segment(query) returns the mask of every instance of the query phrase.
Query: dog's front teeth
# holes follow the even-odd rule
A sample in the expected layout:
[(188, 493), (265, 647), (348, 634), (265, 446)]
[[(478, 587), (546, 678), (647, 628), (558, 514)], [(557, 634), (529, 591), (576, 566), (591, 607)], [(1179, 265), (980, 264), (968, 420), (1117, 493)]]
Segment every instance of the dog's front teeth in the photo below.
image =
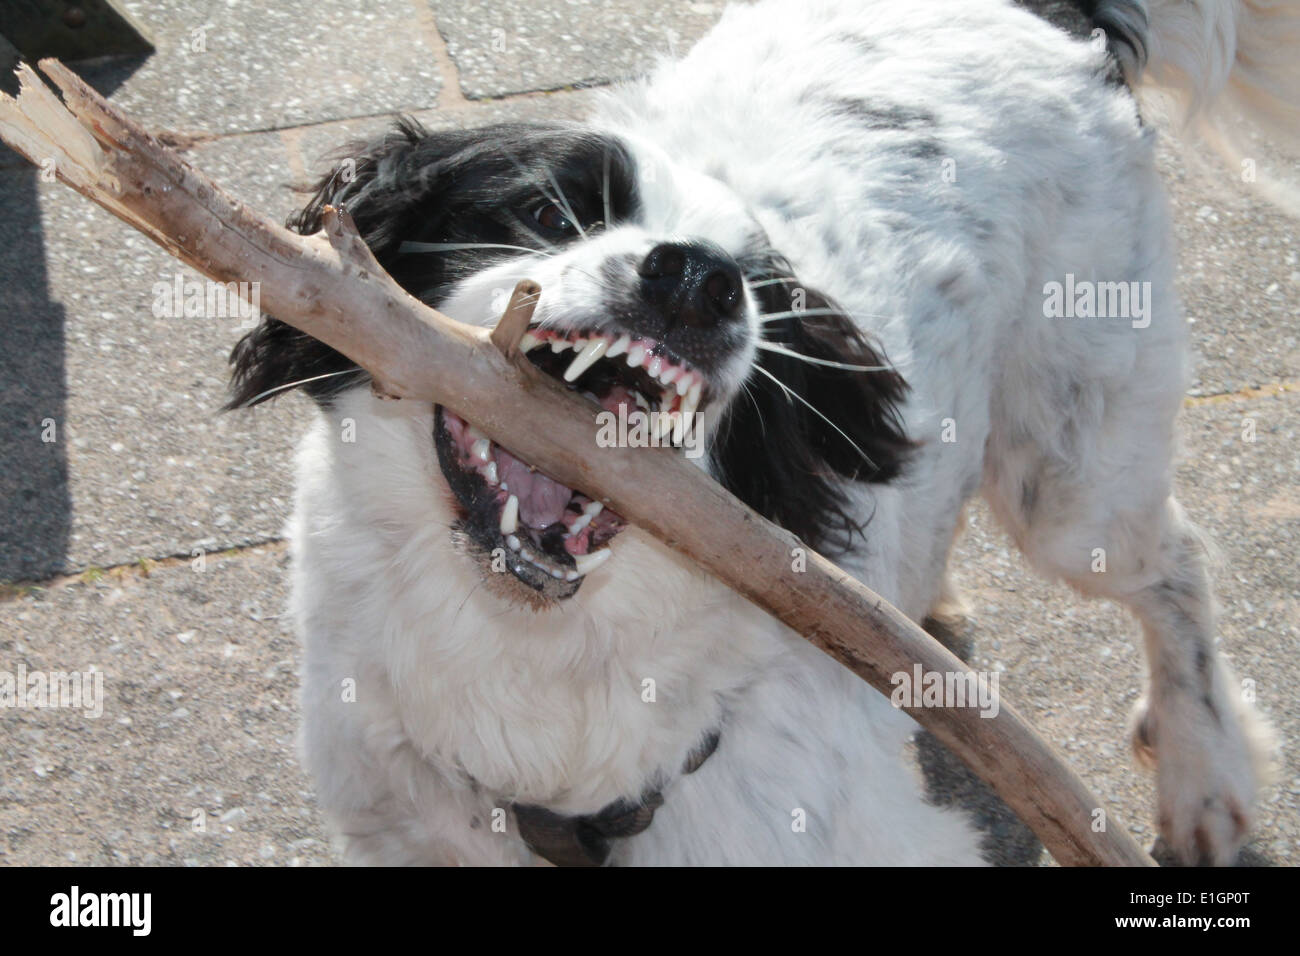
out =
[(630, 368), (639, 368), (645, 360), (647, 352), (644, 346), (639, 343), (632, 345), (627, 352), (626, 363)]
[(492, 461), (491, 444), (489, 440), (485, 438), (481, 438), (474, 441), (471, 447), (471, 455), (480, 462), (485, 464)]
[(612, 358), (623, 354), (628, 351), (631, 343), (630, 335), (625, 333), (618, 338), (606, 353), (606, 357)]
[(670, 412), (659, 412), (655, 439), (660, 441), (672, 431), (674, 427), (674, 417)]
[(603, 548), (597, 551), (586, 554), (574, 556), (576, 573), (580, 576), (584, 576), (607, 561), (611, 555), (611, 551), (607, 548)]
[(696, 382), (682, 400), (680, 410), (683, 419), (695, 413), (698, 407), (702, 392), (702, 383)]
[(510, 494), (502, 511), (499, 525), (500, 531), (503, 535), (512, 535), (517, 529), (517, 522), (519, 503), (516, 495)]
[(558, 353), (570, 347), (571, 343), (565, 339), (556, 337), (558, 338), (551, 339), (550, 346), (553, 353)]
[(678, 379), (675, 387), (678, 396), (685, 395), (694, 380), (694, 376), (690, 373), (686, 372)]
[(563, 375), (565, 382), (573, 382), (597, 361), (608, 350), (609, 342), (603, 338), (591, 339), (573, 360)]
[(525, 332), (520, 340), (519, 347), (522, 352), (526, 353), (542, 344), (545, 340), (529, 332)]

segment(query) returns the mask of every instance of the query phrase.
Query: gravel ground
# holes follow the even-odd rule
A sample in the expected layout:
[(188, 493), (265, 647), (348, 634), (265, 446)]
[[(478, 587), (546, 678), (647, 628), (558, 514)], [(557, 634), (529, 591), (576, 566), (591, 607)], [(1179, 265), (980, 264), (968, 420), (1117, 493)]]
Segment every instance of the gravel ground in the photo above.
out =
[[(0, 155), (0, 277), (7, 348), (0, 356), (0, 583), (0, 643), (0, 669), (102, 671), (104, 711), (10, 710), (0, 714), (0, 858), (6, 864), (119, 863), (312, 865), (336, 862), (295, 751), (298, 649), (283, 619), (286, 555), (279, 535), (288, 509), (290, 448), (310, 409), (296, 396), (240, 416), (220, 416), (227, 353), (240, 334), (239, 322), (155, 317), (153, 284), (196, 277), (132, 231), (6, 153)], [(378, 0), (360, 14), (341, 3), (135, 0), (125, 6), (154, 32), (158, 53), (145, 60), (90, 65), (82, 71), (116, 102), (185, 146), (192, 162), (250, 202), (282, 217), (295, 206), (288, 186), (321, 169), (321, 156), (351, 137), (371, 134), (403, 110), (434, 127), (581, 114), (590, 86), (642, 69), (659, 53), (687, 45), (716, 19), (721, 3), (658, 4), (556, 0), (467, 3), (444, 0)], [(1182, 422), (1186, 449), (1177, 479), (1183, 502), (1217, 542), (1222, 645), (1239, 677), (1251, 679), (1284, 747), (1276, 783), (1264, 795), (1260, 827), (1242, 862), (1293, 865), (1300, 860), (1299, 665), (1297, 661), (1300, 434), (1300, 265), (1296, 223), (1269, 207), (1240, 175), (1190, 162), (1172, 142), (1161, 150), (1183, 253), (1181, 286), (1200, 359)], [(1103, 801), (1145, 846), (1153, 842), (1151, 780), (1130, 766), (1123, 729), (1142, 674), (1138, 629), (1126, 614), (1036, 578), (979, 505), (954, 560), (974, 613), (947, 640), (977, 667), (1002, 671), (1002, 692), (1058, 746)], [(972, 808), (999, 863), (1046, 863), (1035, 840), (932, 740), (916, 748), (936, 799)], [(1261, 145), (1260, 168), (1285, 162)]]

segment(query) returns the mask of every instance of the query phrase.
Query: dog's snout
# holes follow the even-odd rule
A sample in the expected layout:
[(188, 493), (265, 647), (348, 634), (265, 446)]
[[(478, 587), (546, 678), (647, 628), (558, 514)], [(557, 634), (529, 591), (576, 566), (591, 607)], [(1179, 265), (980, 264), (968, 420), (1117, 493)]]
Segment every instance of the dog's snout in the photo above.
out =
[(639, 267), (643, 293), (649, 303), (662, 312), (669, 326), (679, 323), (688, 327), (706, 329), (739, 317), (742, 303), (742, 281), (740, 271), (733, 259), (715, 245), (699, 242), (660, 243), (649, 252)]

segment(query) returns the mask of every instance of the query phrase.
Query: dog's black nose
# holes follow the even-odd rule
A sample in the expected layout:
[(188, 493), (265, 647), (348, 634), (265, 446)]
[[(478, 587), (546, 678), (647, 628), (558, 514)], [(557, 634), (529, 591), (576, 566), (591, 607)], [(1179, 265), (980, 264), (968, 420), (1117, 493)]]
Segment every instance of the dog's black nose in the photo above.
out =
[(739, 268), (731, 257), (714, 245), (702, 242), (661, 243), (654, 247), (639, 266), (643, 295), (650, 304), (661, 311), (669, 327), (677, 323), (694, 328), (707, 329), (739, 317), (742, 303), (742, 280)]

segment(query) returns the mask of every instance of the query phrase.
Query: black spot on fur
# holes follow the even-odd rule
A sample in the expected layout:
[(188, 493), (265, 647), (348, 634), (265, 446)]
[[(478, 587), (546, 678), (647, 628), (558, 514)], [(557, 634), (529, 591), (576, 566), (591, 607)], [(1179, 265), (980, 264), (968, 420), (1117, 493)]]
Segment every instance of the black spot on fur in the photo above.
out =
[[(916, 445), (905, 433), (897, 408), (908, 388), (902, 376), (891, 368), (880, 350), (824, 295), (793, 280), (754, 288), (762, 314), (800, 313), (762, 325), (764, 340), (813, 359), (884, 370), (852, 371), (812, 363), (780, 353), (761, 350), (757, 362), (741, 394), (731, 404), (719, 428), (711, 454), (723, 484), (750, 507), (789, 530), (814, 548), (830, 551), (846, 549), (862, 527), (847, 511), (843, 489), (844, 481), (885, 483), (899, 476)], [(792, 277), (790, 265), (778, 256), (765, 254), (741, 261), (754, 280)]]
[[(380, 264), (411, 294), (436, 307), (458, 281), (517, 253), (507, 250), (402, 251), (402, 243), (489, 243), (541, 249), (542, 245), (526, 212), (553, 190), (549, 176), (555, 177), (580, 221), (590, 226), (602, 219), (605, 158), (609, 158), (609, 197), (613, 219), (625, 218), (636, 208), (631, 159), (622, 145), (612, 138), (559, 125), (507, 124), (430, 133), (411, 120), (401, 120), (391, 132), (369, 143), (353, 143), (338, 155), (336, 168), (316, 184), (308, 205), (287, 224), (302, 235), (318, 231), (325, 205), (345, 206)], [(368, 377), (352, 360), (275, 318), (268, 318), (238, 343), (230, 357), (234, 369), (228, 409), (253, 405), (298, 386), (321, 404)], [(297, 385), (303, 380), (339, 372), (346, 373)]]

